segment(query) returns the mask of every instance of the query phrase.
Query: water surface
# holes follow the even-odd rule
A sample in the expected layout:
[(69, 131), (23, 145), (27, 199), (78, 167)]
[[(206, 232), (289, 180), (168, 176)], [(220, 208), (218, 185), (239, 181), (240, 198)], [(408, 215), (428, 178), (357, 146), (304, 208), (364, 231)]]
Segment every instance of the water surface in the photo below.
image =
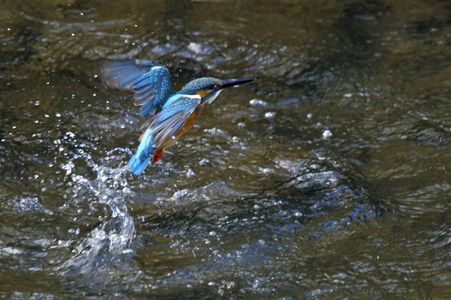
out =
[[(92, 1), (40, 0), (30, 2), (6, 0), (0, 3), (0, 267), (0, 297), (49, 298), (73, 295), (123, 297), (186, 298), (248, 297), (259, 298), (427, 298), (451, 299), (450, 171), (451, 151), (451, 7), (448, 1), (281, 1), (273, 4), (268, 1)], [(161, 161), (137, 178), (126, 171), (126, 163), (136, 146), (142, 121), (130, 94), (106, 88), (96, 76), (95, 61), (105, 58), (147, 58), (169, 66), (177, 88), (193, 78), (207, 75), (223, 78), (250, 76), (258, 78), (257, 82), (223, 92), (218, 100), (204, 111), (197, 125), (170, 149)]]

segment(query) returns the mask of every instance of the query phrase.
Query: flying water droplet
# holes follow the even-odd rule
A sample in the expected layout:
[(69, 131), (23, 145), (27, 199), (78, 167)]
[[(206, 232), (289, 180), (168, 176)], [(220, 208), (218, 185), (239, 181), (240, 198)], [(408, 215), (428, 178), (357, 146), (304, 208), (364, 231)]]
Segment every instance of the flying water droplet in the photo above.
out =
[(265, 118), (269, 120), (273, 120), (275, 116), (275, 112), (266, 112), (264, 116)]
[(250, 100), (249, 104), (252, 106), (259, 107), (264, 107), (268, 106), (268, 103), (266, 101), (259, 99), (254, 99)]
[(322, 137), (325, 139), (331, 138), (333, 135), (331, 131), (329, 130), (324, 130), (322, 134)]
[(186, 173), (186, 177), (188, 177), (188, 178), (196, 176), (196, 173), (190, 168), (189, 168)]
[(200, 166), (205, 166), (211, 164), (209, 160), (205, 158), (204, 158), (200, 160), (199, 163)]

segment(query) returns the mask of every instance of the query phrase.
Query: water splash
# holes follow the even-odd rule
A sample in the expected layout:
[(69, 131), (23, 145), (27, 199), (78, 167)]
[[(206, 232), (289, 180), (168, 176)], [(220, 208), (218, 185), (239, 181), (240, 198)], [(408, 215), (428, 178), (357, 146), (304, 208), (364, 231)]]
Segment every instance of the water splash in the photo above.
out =
[(81, 175), (76, 174), (72, 160), (60, 166), (69, 175), (74, 187), (73, 190), (75, 196), (82, 191), (87, 191), (94, 194), (97, 198), (99, 203), (104, 204), (110, 209), (111, 213), (110, 217), (103, 221), (103, 220), (82, 239), (78, 242), (74, 248), (72, 257), (58, 266), (57, 270), (66, 275), (88, 274), (86, 273), (94, 274), (113, 265), (119, 264), (130, 255), (134, 251), (131, 247), (136, 235), (133, 218), (129, 215), (126, 204), (126, 199), (131, 193), (128, 182), (124, 175), (126, 171), (126, 167), (110, 167), (103, 164), (97, 164), (88, 153), (80, 148), (74, 158), (77, 159), (81, 158), (86, 162), (88, 166), (95, 174), (95, 179), (89, 179)]

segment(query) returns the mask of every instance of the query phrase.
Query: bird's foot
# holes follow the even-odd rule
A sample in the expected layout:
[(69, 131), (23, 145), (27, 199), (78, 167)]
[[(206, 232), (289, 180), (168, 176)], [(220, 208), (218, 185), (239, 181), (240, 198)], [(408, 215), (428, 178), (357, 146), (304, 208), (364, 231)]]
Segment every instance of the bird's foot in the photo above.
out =
[(160, 149), (156, 151), (153, 156), (152, 160), (152, 164), (156, 163), (163, 155), (163, 149)]

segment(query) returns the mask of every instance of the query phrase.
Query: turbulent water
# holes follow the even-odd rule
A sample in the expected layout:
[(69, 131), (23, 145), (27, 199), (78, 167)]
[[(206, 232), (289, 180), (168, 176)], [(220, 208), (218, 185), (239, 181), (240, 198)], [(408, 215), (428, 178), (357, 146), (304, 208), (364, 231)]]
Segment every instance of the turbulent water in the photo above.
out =
[[(392, 298), (451, 299), (450, 161), (451, 151), (451, 6), (448, 1), (189, 1), (114, 1), (40, 0), (31, 2), (6, 0), (0, 4), (0, 298), (46, 298), (74, 296), (133, 298), (250, 298), (293, 299)], [(97, 76), (96, 61), (106, 58), (121, 59), (148, 58), (169, 66), (177, 89), (193, 78), (207, 75), (222, 78), (256, 76), (257, 82), (223, 92), (217, 101), (205, 110), (198, 123), (165, 154), (161, 161), (140, 176), (132, 176), (125, 167), (137, 144), (143, 122), (130, 94), (106, 88)]]

